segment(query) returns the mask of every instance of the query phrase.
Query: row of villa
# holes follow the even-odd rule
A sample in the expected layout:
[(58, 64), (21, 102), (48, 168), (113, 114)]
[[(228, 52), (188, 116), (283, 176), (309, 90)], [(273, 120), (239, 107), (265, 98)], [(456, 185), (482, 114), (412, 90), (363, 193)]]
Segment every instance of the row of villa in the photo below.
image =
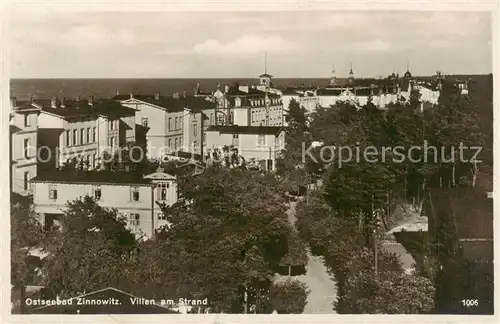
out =
[[(107, 170), (104, 166), (105, 155), (112, 155), (124, 147), (134, 145), (147, 148), (146, 153), (150, 160), (163, 161), (185, 155), (200, 159), (211, 150), (226, 147), (236, 148), (243, 159), (260, 164), (263, 170), (275, 170), (276, 159), (284, 147), (284, 111), (280, 96), (271, 86), (271, 76), (264, 74), (259, 79), (259, 84), (251, 86), (229, 85), (210, 94), (203, 94), (198, 86), (193, 95), (175, 93), (168, 96), (157, 94), (120, 94), (118, 90), (114, 97), (105, 99), (87, 98), (63, 98), (18, 100), (11, 97), (10, 128), (11, 192), (25, 196), (33, 196), (33, 208), (47, 228), (53, 225), (63, 213), (67, 202), (89, 195), (104, 207), (115, 208), (128, 218), (128, 225), (138, 234), (151, 237), (156, 229), (166, 224), (166, 220), (159, 206), (174, 204), (177, 200), (177, 177), (199, 173), (205, 164), (201, 161), (184, 161), (179, 170), (167, 172), (161, 169), (148, 174)], [(75, 161), (81, 168), (73, 170), (66, 166)]]
[[(33, 195), (34, 208), (48, 228), (63, 212), (66, 202), (87, 195), (94, 197), (103, 206), (116, 208), (128, 217), (130, 227), (151, 237), (155, 229), (165, 224), (165, 219), (158, 206), (165, 204), (169, 205), (177, 202), (177, 172), (159, 170), (146, 175), (105, 170), (103, 155), (111, 155), (121, 148), (132, 145), (146, 148), (145, 155), (151, 160), (164, 161), (181, 155), (201, 160), (229, 147), (243, 159), (259, 166), (260, 170), (273, 171), (276, 167), (276, 160), (285, 146), (286, 109), (291, 99), (295, 99), (310, 113), (321, 107), (329, 107), (340, 101), (348, 101), (360, 107), (370, 101), (382, 109), (391, 102), (408, 100), (412, 90), (419, 89), (422, 102), (436, 104), (439, 97), (442, 77), (439, 73), (434, 83), (424, 83), (413, 78), (408, 69), (402, 78), (394, 74), (383, 80), (355, 80), (352, 66), (347, 82), (342, 84), (336, 78), (334, 69), (328, 86), (314, 89), (278, 89), (273, 86), (272, 76), (266, 73), (261, 74), (256, 85), (225, 85), (210, 93), (202, 91), (198, 85), (192, 95), (175, 93), (167, 96), (160, 94), (120, 94), (119, 89), (112, 98), (100, 99), (88, 97), (17, 100), (11, 97), (10, 129), (11, 139), (11, 191), (21, 195)], [(77, 173), (66, 170), (65, 165), (75, 162), (82, 168)], [(196, 163), (196, 172), (204, 167), (204, 163)]]

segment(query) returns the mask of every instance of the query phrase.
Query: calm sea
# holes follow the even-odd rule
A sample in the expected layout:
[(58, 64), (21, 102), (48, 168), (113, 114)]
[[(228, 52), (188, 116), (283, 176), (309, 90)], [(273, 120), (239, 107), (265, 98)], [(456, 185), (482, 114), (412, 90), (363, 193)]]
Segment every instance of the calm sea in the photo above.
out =
[[(20, 99), (25, 99), (32, 95), (36, 98), (66, 97), (70, 98), (79, 95), (83, 98), (93, 95), (97, 98), (110, 98), (116, 94), (117, 89), (123, 94), (135, 93), (136, 94), (153, 94), (158, 92), (165, 95), (170, 95), (175, 92), (181, 93), (192, 94), (198, 82), (202, 91), (207, 92), (213, 92), (217, 87), (217, 85), (234, 84), (237, 82), (241, 84), (257, 84), (258, 80), (254, 78), (243, 78), (241, 79), (12, 79), (10, 83), (10, 95)], [(306, 79), (278, 79), (273, 79), (274, 86), (282, 88), (288, 86), (300, 85), (313, 87), (317, 85), (326, 85), (328, 81), (326, 78)]]

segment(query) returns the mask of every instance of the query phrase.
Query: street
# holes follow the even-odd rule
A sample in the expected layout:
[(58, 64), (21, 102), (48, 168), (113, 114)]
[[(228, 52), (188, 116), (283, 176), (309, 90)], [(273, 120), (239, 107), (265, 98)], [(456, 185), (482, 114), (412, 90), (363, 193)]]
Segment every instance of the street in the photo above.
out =
[[(307, 303), (304, 310), (303, 314), (333, 314), (337, 313), (333, 309), (333, 303), (336, 298), (336, 292), (335, 281), (329, 275), (321, 257), (311, 255), (310, 251), (308, 251), (308, 262), (306, 266), (306, 274), (292, 277), (292, 279), (300, 281), (308, 285), (308, 288), (310, 292), (307, 299)], [(294, 225), (295, 219), (295, 212), (296, 202), (290, 202), (290, 208), (287, 212), (290, 222)], [(276, 275), (275, 280), (279, 281), (288, 279), (288, 276), (282, 276)]]

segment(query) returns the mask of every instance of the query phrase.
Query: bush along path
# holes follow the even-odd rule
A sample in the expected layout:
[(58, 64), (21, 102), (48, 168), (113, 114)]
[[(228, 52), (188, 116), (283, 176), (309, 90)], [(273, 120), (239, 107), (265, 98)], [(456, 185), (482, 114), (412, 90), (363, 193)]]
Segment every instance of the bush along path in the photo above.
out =
[[(335, 314), (333, 307), (337, 295), (335, 282), (327, 269), (321, 256), (313, 256), (310, 249), (306, 243), (305, 246), (306, 256), (305, 269), (295, 269), (301, 267), (296, 267), (291, 271), (291, 279), (299, 281), (307, 285), (309, 292), (306, 305), (303, 312), (305, 314)], [(297, 202), (291, 202), (289, 210), (287, 212), (291, 225), (295, 227), (295, 218)], [(275, 281), (280, 282), (285, 281), (290, 278), (290, 275), (275, 275)], [(298, 273), (300, 275), (294, 275)]]

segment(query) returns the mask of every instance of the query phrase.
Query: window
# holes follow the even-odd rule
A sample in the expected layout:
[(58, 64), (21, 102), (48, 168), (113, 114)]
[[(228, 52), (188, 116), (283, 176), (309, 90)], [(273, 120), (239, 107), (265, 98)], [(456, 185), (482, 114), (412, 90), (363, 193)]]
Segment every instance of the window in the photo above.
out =
[(92, 163), (93, 168), (97, 168), (98, 161), (97, 156), (97, 154), (93, 154), (93, 159), (92, 159), (93, 161), (93, 165)]
[(183, 141), (182, 137), (180, 138), (179, 139), (179, 145), (180, 143), (179, 147), (182, 148), (183, 146)]
[(141, 118), (141, 122), (142, 126), (147, 127), (148, 127), (148, 118)]
[(130, 225), (136, 227), (140, 225), (140, 214), (136, 213), (130, 213), (129, 217)]
[(66, 146), (70, 146), (71, 144), (71, 139), (70, 141), (71, 134), (69, 130), (67, 130), (66, 133)]
[(209, 120), (210, 124), (214, 124), (214, 113), (210, 113), (210, 119)]
[(75, 130), (77, 129), (73, 130), (73, 145), (78, 145), (77, 140), (78, 136), (77, 135), (77, 130)]
[(112, 137), (108, 140), (110, 140), (110, 146), (112, 150), (114, 149), (115, 141), (114, 137)]
[(174, 149), (177, 150), (178, 148), (178, 138), (175, 138)]
[(87, 128), (86, 137), (86, 143), (90, 143), (91, 141), (90, 142), (91, 129), (89, 128)]
[(50, 185), (52, 186), (49, 186), (49, 199), (51, 199), (56, 200), (57, 198), (57, 189), (54, 185)]
[(167, 199), (167, 184), (165, 183), (159, 183), (158, 186), (158, 194), (157, 194), (159, 202), (160, 201), (166, 201)]
[(118, 119), (113, 121), (115, 125), (114, 128), (115, 130), (119, 130), (119, 120)]
[(25, 191), (30, 189), (29, 183), (30, 177), (30, 173), (28, 172), (24, 172), (24, 189)]
[(172, 149), (172, 139), (169, 139), (168, 142), (168, 147), (171, 152)]
[(114, 129), (114, 125), (113, 121), (109, 121), (108, 123), (108, 127), (111, 131), (112, 130)]
[(196, 126), (198, 125), (194, 124), (192, 125), (193, 129), (193, 136), (197, 136), (197, 127)]
[(251, 121), (254, 122), (255, 120), (255, 111), (252, 111), (251, 114)]
[(158, 220), (165, 220), (167, 219), (165, 214), (163, 213), (159, 213), (157, 214)]
[(95, 186), (93, 189), (94, 199), (96, 200), (100, 200), (102, 196), (102, 192), (100, 186)]
[(96, 127), (93, 127), (92, 132), (92, 142), (96, 142)]
[(258, 137), (258, 146), (265, 146), (265, 135), (261, 134), (259, 134)]
[(183, 117), (181, 117), (183, 116), (179, 117), (180, 127), (182, 130), (183, 126)]
[(25, 114), (27, 115), (24, 115), (24, 126), (27, 127), (31, 126), (30, 123), (30, 118), (29, 114)]
[(23, 151), (24, 157), (25, 159), (29, 158), (29, 149), (30, 143), (29, 139), (24, 139), (23, 144)]
[(193, 143), (193, 148), (196, 150), (198, 147), (198, 143), (199, 142), (195, 141)]
[(139, 201), (139, 187), (131, 187), (131, 200), (134, 201)]
[(168, 129), (169, 131), (173, 130), (172, 123), (172, 119), (173, 118), (169, 117), (168, 122)]
[(80, 132), (80, 145), (81, 145), (85, 144), (84, 139), (84, 133), (85, 129), (81, 129)]
[(239, 144), (239, 135), (237, 134), (233, 134), (232, 139), (232, 145), (234, 146), (238, 146)]
[(178, 117), (175, 117), (175, 123), (174, 121), (175, 130), (179, 129), (178, 128)]

